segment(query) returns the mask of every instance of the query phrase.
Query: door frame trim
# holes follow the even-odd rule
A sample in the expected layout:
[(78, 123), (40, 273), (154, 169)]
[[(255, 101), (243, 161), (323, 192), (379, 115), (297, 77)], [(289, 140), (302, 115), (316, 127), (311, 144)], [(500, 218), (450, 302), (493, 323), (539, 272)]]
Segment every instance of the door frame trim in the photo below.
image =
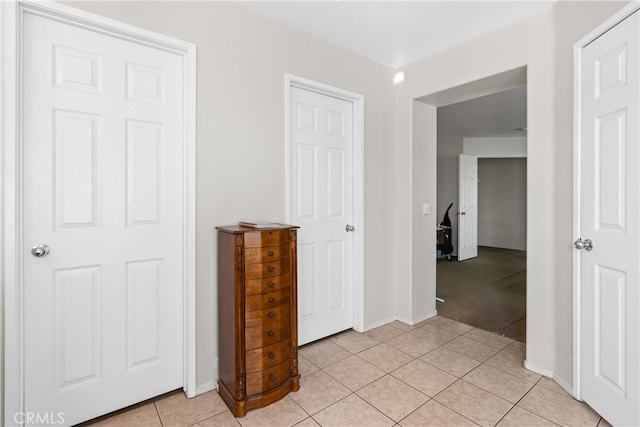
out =
[[(580, 162), (581, 148), (580, 122), (581, 104), (580, 86), (582, 77), (580, 67), (582, 56), (582, 50), (599, 37), (628, 17), (640, 9), (639, 1), (634, 1), (623, 8), (590, 32), (573, 46), (573, 131), (573, 242), (581, 235), (581, 226), (580, 219), (581, 215), (580, 178), (581, 166)], [(572, 260), (573, 272), (572, 277), (573, 305), (573, 395), (576, 399), (581, 400), (581, 345), (581, 339), (580, 282), (581, 252), (574, 249)]]
[(22, 84), (22, 40), (24, 17), (26, 13), (35, 14), (125, 40), (175, 53), (184, 58), (185, 83), (184, 88), (185, 104), (184, 127), (185, 158), (184, 163), (184, 254), (183, 293), (184, 299), (183, 388), (189, 398), (196, 395), (196, 272), (195, 268), (196, 252), (196, 156), (196, 48), (194, 44), (166, 36), (50, 1), (12, 0), (2, 3), (2, 116), (4, 123), (2, 134), (2, 147), (4, 151), (3, 175), (3, 231), (2, 244), (4, 249), (2, 307), (5, 322), (2, 339), (4, 356), (4, 412), (1, 417), (7, 425), (15, 425), (14, 415), (24, 411), (24, 335), (23, 260), (21, 255), (24, 249), (22, 215), (23, 203), (22, 136), (21, 132), (23, 103)]
[(360, 94), (321, 83), (291, 74), (285, 73), (284, 79), (285, 95), (285, 151), (285, 219), (290, 224), (292, 219), (291, 188), (292, 174), (290, 157), (291, 153), (290, 116), (290, 106), (291, 88), (295, 87), (315, 92), (353, 103), (353, 212), (356, 229), (354, 236), (354, 249), (353, 258), (354, 262), (353, 313), (353, 329), (359, 332), (364, 332), (365, 327), (364, 318), (364, 238), (365, 232), (364, 209), (364, 96)]

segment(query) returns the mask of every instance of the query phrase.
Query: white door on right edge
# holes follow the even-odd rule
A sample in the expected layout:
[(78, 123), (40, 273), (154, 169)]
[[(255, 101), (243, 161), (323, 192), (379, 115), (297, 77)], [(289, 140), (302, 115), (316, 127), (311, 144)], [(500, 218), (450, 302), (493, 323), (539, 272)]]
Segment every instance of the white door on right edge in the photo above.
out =
[(459, 190), (458, 194), (459, 198), (458, 229), (458, 261), (461, 261), (477, 257), (478, 250), (477, 245), (477, 234), (478, 236), (477, 224), (477, 157), (472, 155), (459, 154)]
[(635, 13), (582, 49), (580, 68), (579, 164), (580, 176), (580, 235), (575, 248), (583, 247), (579, 254), (580, 323), (581, 387), (582, 398), (612, 425), (640, 425), (640, 219), (640, 131), (640, 72), (639, 65), (640, 43), (640, 11)]

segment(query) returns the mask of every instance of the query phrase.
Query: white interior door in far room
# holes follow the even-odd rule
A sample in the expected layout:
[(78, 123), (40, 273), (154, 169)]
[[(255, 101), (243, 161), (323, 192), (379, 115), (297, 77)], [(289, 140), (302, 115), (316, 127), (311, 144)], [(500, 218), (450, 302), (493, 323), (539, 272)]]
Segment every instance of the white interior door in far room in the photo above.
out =
[(182, 55), (37, 13), (24, 12), (21, 65), (23, 71), (22, 190), (23, 231), (21, 240), (24, 307), (24, 409), (26, 413), (61, 414), (65, 425), (75, 424), (184, 386), (185, 312), (187, 224), (185, 59)]
[(298, 235), (298, 283), (299, 345), (304, 344), (353, 327), (354, 323), (354, 306), (353, 302), (354, 286), (354, 234), (358, 232), (353, 220), (353, 103), (298, 87), (292, 87), (290, 91), (291, 193), (292, 222), (300, 227)]
[(477, 189), (478, 185), (477, 180), (477, 157), (472, 155), (459, 154), (459, 178), (458, 205), (459, 209), (458, 214), (458, 260), (461, 261), (477, 257), (477, 237), (478, 233), (477, 226)]
[(577, 50), (576, 63), (577, 70), (576, 187), (578, 212), (575, 242), (577, 312), (579, 329), (577, 350), (579, 355), (579, 396), (612, 425), (640, 425), (640, 204), (639, 199), (640, 177), (638, 165), (640, 161), (640, 11), (636, 12)]

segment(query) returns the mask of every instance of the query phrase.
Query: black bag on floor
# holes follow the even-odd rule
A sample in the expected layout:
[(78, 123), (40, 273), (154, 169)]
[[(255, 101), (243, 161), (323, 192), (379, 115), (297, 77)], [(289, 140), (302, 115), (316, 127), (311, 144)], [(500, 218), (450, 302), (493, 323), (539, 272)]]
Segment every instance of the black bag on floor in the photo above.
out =
[(447, 209), (445, 213), (442, 221), (439, 225), (444, 226), (451, 227), (452, 224), (449, 215), (449, 211), (453, 205), (453, 203), (451, 203)]
[(441, 255), (448, 255), (453, 252), (453, 248), (451, 236), (451, 232), (452, 230), (451, 225), (451, 221), (449, 215), (449, 211), (453, 205), (452, 202), (447, 209), (444, 215), (443, 219), (440, 224), (442, 230), (443, 238), (441, 243), (439, 240), (437, 247), (441, 252)]

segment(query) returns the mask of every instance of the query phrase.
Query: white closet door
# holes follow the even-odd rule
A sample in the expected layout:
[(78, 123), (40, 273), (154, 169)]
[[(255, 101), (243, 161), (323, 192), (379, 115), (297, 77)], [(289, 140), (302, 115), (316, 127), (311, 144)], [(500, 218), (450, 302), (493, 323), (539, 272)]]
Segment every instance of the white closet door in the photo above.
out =
[(353, 224), (353, 170), (353, 103), (307, 90), (293, 87), (291, 91), (291, 135), (292, 147), (291, 160), (293, 175), (291, 193), (294, 224), (301, 227), (298, 233), (298, 285), (299, 345), (304, 344), (353, 327), (353, 292), (354, 284), (353, 253), (354, 237), (347, 227)]
[[(183, 386), (183, 377), (184, 179), (184, 64), (181, 56), (31, 13), (25, 14), (23, 67), (24, 71), (24, 234), (23, 238), (25, 330), (25, 410), (30, 413), (62, 414), (65, 424), (75, 424)], [(47, 256), (33, 257), (29, 248), (37, 246), (50, 248)]]
[(640, 158), (640, 66), (640, 12), (637, 12), (583, 48), (580, 66), (580, 215), (580, 239), (577, 243), (578, 248), (583, 247), (579, 256), (581, 332), (580, 339), (582, 398), (612, 425), (640, 425), (640, 208), (639, 199), (640, 177), (638, 165)]

